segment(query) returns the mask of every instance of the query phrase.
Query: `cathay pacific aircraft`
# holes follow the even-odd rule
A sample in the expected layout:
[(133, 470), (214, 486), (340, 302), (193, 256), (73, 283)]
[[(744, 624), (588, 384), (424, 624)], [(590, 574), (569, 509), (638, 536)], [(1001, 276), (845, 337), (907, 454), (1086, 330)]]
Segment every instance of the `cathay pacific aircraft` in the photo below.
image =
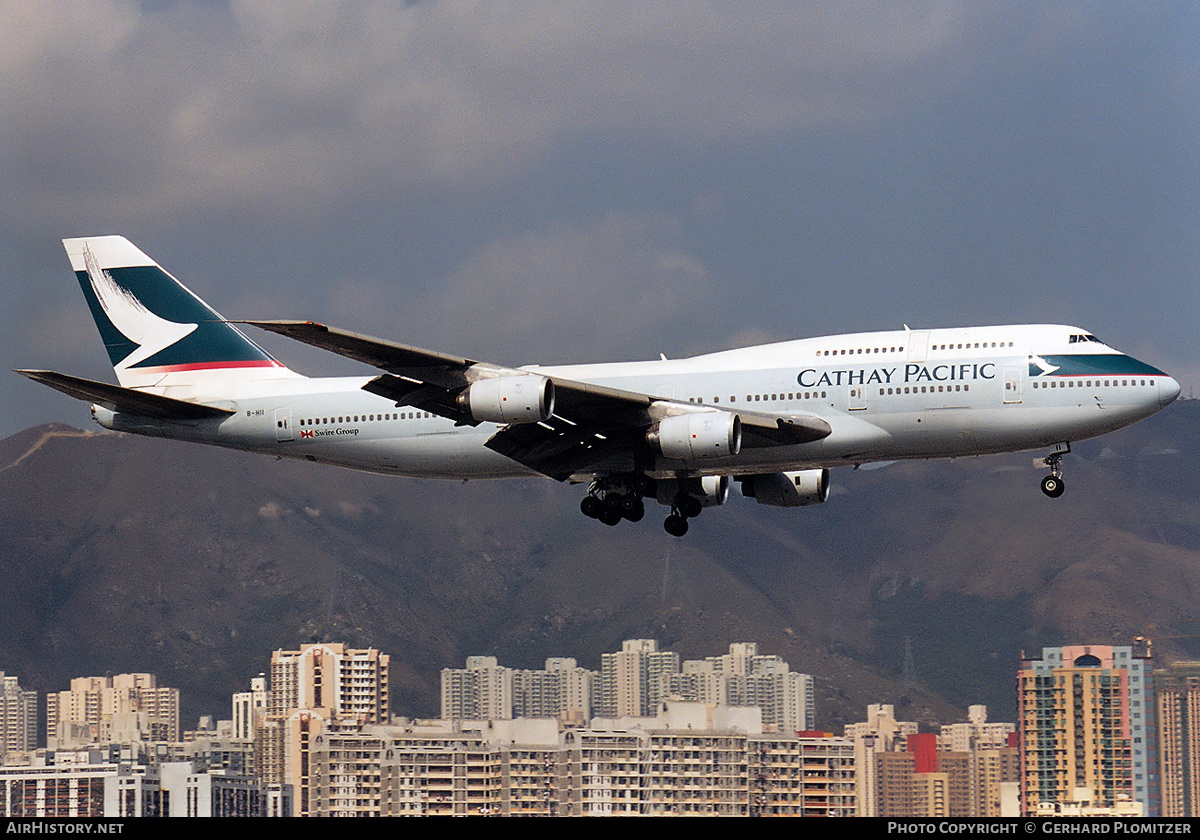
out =
[(280, 363), (121, 236), (67, 239), (64, 245), (120, 382), (118, 386), (48, 371), (17, 372), (89, 403), (94, 419), (106, 429), (221, 446), (387, 474), (458, 479), (542, 476), (589, 485), (580, 510), (607, 525), (643, 519), (646, 498), (670, 508), (663, 527), (680, 537), (703, 508), (724, 503), (735, 480), (743, 495), (765, 505), (795, 507), (827, 500), (830, 468), (899, 459), (953, 457), (1044, 448), (1047, 473), (1040, 486), (1048, 497), (1063, 493), (1060, 461), (1072, 442), (1106, 433), (1148, 417), (1175, 400), (1181, 387), (1169, 374), (1109, 347), (1089, 332), (1072, 326), (1034, 325), (902, 330), (801, 339), (678, 359), (581, 365), (508, 367), (387, 341), (304, 321), (241, 321), (377, 367), (377, 376), (307, 378)]

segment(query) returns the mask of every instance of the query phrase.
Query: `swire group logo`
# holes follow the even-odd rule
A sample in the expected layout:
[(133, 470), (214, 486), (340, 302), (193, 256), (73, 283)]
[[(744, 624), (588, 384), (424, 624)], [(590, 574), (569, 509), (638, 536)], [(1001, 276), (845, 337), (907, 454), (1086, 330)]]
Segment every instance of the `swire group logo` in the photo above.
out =
[(308, 438), (313, 438), (314, 436), (313, 431), (309, 430), (301, 430), (301, 439)]

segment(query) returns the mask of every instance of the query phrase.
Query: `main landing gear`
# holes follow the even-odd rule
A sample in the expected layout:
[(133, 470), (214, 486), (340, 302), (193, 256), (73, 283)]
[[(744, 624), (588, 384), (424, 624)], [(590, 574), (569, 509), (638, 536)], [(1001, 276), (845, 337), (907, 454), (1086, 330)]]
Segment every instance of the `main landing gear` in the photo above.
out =
[[(641, 473), (602, 476), (594, 482), (580, 504), (582, 514), (610, 526), (615, 526), (623, 520), (634, 522), (640, 521), (645, 515), (644, 497), (655, 497), (661, 488), (655, 480)], [(689, 529), (688, 520), (699, 515), (703, 507), (701, 499), (681, 490), (670, 497), (671, 512), (664, 521), (664, 528), (671, 536), (682, 537)], [(659, 497), (660, 502), (667, 503), (665, 498)]]
[(640, 521), (646, 513), (642, 497), (652, 490), (653, 485), (652, 480), (641, 474), (619, 477), (611, 476), (595, 481), (580, 505), (581, 512), (587, 517), (597, 519), (608, 526), (614, 526), (624, 519), (633, 522)]
[(1050, 498), (1058, 498), (1064, 493), (1065, 489), (1060, 463), (1063, 456), (1071, 451), (1069, 443), (1056, 445), (1052, 452), (1044, 459), (1044, 463), (1050, 468), (1050, 474), (1041, 481), (1041, 491)]

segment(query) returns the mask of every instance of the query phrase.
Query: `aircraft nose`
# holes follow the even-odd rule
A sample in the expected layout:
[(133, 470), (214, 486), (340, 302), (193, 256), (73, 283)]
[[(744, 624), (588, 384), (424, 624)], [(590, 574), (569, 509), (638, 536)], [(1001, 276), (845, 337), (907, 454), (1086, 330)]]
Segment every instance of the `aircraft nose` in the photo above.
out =
[(1171, 403), (1179, 396), (1181, 389), (1179, 382), (1173, 378), (1168, 376), (1159, 381), (1159, 397), (1160, 405), (1164, 407)]

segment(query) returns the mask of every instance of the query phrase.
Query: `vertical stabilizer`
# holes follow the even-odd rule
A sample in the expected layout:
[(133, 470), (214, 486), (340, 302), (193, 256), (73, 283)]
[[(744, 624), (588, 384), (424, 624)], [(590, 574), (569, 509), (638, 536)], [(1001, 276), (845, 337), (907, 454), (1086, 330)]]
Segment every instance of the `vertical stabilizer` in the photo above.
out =
[(202, 394), (234, 379), (240, 381), (297, 377), (138, 249), (122, 236), (64, 239), (64, 245), (122, 387), (164, 389), (176, 387)]

